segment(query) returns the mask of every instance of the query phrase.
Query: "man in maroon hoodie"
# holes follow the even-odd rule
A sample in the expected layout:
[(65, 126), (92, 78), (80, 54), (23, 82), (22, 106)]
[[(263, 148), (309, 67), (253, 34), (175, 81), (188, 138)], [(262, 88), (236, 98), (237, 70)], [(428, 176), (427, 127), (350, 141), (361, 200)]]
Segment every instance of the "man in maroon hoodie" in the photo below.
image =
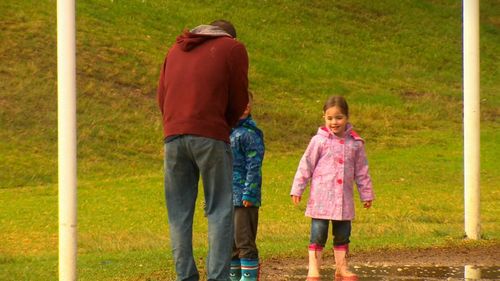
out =
[(229, 21), (219, 20), (207, 25), (201, 25), (189, 31), (184, 31), (169, 50), (162, 68), (157, 93), (158, 100), (163, 119), (165, 158), (165, 192), (170, 232), (170, 237), (178, 280), (199, 280), (199, 274), (195, 264), (192, 242), (193, 218), (198, 190), (198, 180), (202, 177), (205, 199), (205, 212), (208, 219), (208, 231), (209, 249), (206, 268), (208, 280), (229, 280), (229, 269), (232, 249), (233, 229), (232, 182), (232, 154), (229, 142), (230, 129), (236, 125), (248, 102), (248, 56), (245, 46), (236, 40), (236, 30)]

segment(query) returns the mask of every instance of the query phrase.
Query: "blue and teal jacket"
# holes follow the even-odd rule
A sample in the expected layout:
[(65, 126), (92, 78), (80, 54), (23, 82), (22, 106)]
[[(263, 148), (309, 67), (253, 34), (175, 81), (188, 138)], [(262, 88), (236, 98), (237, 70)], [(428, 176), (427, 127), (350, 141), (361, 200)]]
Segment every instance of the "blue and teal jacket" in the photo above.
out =
[(249, 114), (248, 118), (241, 119), (231, 133), (230, 138), (233, 155), (233, 200), (234, 206), (243, 206), (243, 200), (252, 202), (254, 207), (259, 207), (261, 204), (262, 166), (265, 148), (264, 143), (263, 134)]

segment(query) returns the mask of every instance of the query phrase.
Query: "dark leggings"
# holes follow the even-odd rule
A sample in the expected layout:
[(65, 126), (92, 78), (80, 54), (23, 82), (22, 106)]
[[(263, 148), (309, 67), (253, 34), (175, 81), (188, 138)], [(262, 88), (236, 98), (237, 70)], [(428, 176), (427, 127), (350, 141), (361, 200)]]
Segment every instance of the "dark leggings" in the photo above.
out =
[[(316, 249), (320, 249), (324, 248), (328, 237), (328, 231), (330, 220), (318, 219), (312, 219), (311, 225), (310, 248)], [(338, 221), (332, 220), (332, 226), (333, 246), (340, 246), (349, 244), (350, 240), (349, 240), (351, 233), (351, 221)]]

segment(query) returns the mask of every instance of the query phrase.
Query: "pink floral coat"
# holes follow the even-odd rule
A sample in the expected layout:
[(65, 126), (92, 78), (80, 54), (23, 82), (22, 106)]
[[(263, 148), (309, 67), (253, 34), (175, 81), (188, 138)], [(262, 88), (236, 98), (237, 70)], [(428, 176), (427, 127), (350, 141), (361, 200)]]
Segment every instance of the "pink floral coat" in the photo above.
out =
[(311, 140), (299, 164), (292, 186), (291, 195), (302, 196), (309, 181), (311, 182), (309, 199), (305, 215), (317, 219), (340, 220), (353, 220), (355, 215), (353, 195), (353, 185), (355, 181), (361, 201), (370, 201), (374, 199), (374, 195), (364, 147), (364, 141), (352, 130), (352, 126), (348, 124), (345, 136), (340, 138), (331, 133), (324, 127), (319, 128), (317, 133)]

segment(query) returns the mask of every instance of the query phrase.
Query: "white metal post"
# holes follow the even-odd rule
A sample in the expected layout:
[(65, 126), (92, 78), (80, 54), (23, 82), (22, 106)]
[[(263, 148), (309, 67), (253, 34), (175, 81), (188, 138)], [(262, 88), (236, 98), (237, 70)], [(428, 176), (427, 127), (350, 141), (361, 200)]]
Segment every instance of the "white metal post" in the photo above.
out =
[(478, 267), (474, 265), (465, 265), (464, 268), (464, 279), (467, 280), (480, 280), (481, 278), (481, 268)]
[(480, 97), (480, 83), (479, 38), (479, 0), (463, 0), (463, 72), (464, 94), (464, 212), (465, 232), (467, 237), (471, 239), (480, 239)]
[(59, 195), (58, 199), (59, 213), (59, 281), (72, 281), (77, 279), (76, 272), (77, 244), (77, 165), (76, 150), (77, 146), (76, 123), (76, 35), (75, 12), (75, 0), (57, 0), (57, 56), (58, 78), (58, 169)]

